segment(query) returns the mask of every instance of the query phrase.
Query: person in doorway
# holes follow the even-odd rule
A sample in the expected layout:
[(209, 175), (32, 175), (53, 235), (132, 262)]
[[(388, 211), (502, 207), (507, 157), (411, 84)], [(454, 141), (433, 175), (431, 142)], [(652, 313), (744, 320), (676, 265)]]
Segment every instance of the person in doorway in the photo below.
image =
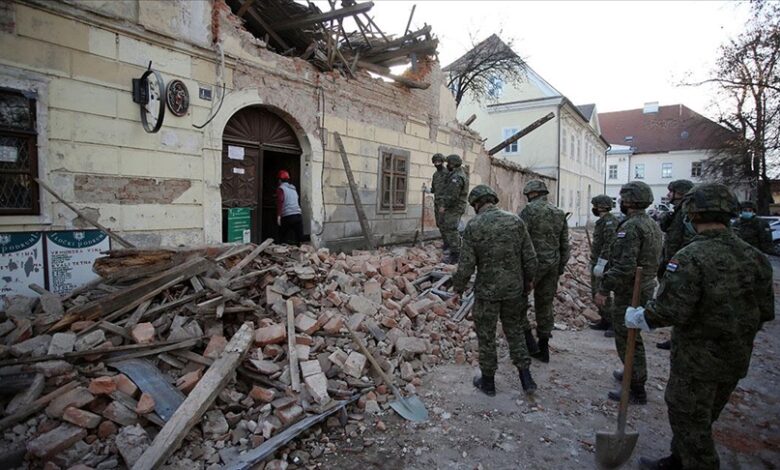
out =
[(549, 362), (549, 343), (554, 325), (553, 302), (557, 289), (559, 276), (563, 273), (569, 258), (570, 250), (568, 236), (568, 227), (565, 213), (547, 200), (548, 189), (542, 180), (530, 180), (522, 191), (529, 201), (519, 215), (526, 225), (537, 256), (538, 266), (533, 290), (535, 315), (538, 344), (532, 333), (530, 324), (526, 324), (525, 337), (531, 356), (545, 363)]
[(769, 254), (773, 254), (772, 231), (767, 221), (756, 216), (756, 204), (752, 201), (742, 201), (740, 204), (740, 211), (738, 219), (733, 223), (732, 228), (740, 238), (764, 253)]
[[(668, 191), (667, 197), (673, 206), (673, 210), (665, 215), (660, 222), (659, 225), (664, 234), (664, 240), (662, 248), (662, 252), (657, 275), (659, 282), (662, 277), (666, 269), (666, 265), (676, 252), (689, 243), (693, 237), (685, 227), (684, 221), (685, 217), (684, 211), (682, 207), (682, 202), (685, 194), (693, 188), (693, 182), (683, 179), (670, 182), (667, 187)], [(671, 340), (667, 340), (656, 344), (659, 349), (669, 350), (671, 347)]]
[[(640, 305), (644, 305), (652, 298), (656, 285), (657, 265), (660, 258), (662, 239), (662, 234), (658, 226), (644, 210), (654, 201), (652, 190), (645, 182), (631, 181), (620, 187), (620, 210), (626, 217), (618, 226), (615, 240), (612, 246), (607, 269), (603, 277), (594, 300), (597, 306), (602, 307), (606, 305), (611, 292), (614, 293), (613, 324), (617, 352), (621, 361), (625, 361), (628, 331), (625, 325), (624, 314), (627, 307), (631, 305), (636, 267), (642, 267), (643, 271), (641, 280)], [(637, 333), (629, 399), (632, 404), (647, 404), (645, 385), (647, 378), (646, 356), (641, 336)], [(620, 401), (621, 389), (608, 392), (608, 398), (615, 401)], [(622, 371), (615, 371), (613, 375), (615, 379), (622, 380)]]
[[(616, 231), (619, 222), (612, 212), (613, 202), (610, 196), (603, 194), (592, 198), (592, 212), (598, 219), (595, 223), (590, 259), (591, 265), (591, 285), (592, 295), (595, 296), (600, 282), (606, 269), (611, 247), (615, 239)], [(610, 307), (606, 305), (598, 308), (600, 320), (590, 325), (591, 329), (603, 331), (605, 337), (614, 337)]]
[(738, 212), (738, 202), (732, 191), (722, 184), (710, 183), (696, 186), (685, 200), (684, 205), (689, 219), (689, 230), (696, 233), (695, 237), (668, 262), (656, 298), (645, 306), (625, 309), (625, 327), (648, 331), (653, 328), (672, 326), (671, 368), (665, 395), (670, 426), (672, 430), (671, 455), (660, 460), (640, 459), (642, 468), (655, 470), (718, 469), (720, 465), (712, 434), (712, 426), (729, 400), (740, 379), (746, 376), (751, 358), (755, 336), (764, 323), (774, 319), (773, 271), (767, 257), (735, 235), (729, 228), (730, 218)]
[(537, 265), (535, 252), (524, 223), (518, 216), (497, 208), (498, 197), (493, 189), (485, 185), (477, 185), (469, 194), (468, 201), (477, 214), (469, 221), (464, 232), (460, 260), (457, 271), (452, 278), (453, 289), (458, 295), (463, 293), (475, 269), (477, 274), (474, 289), (475, 302), (473, 315), (477, 334), (481, 375), (474, 378), (473, 385), (490, 397), (496, 394), (494, 376), (497, 367), (496, 334), (497, 320), (501, 320), (513, 364), (518, 368), (522, 387), (526, 393), (533, 394), (537, 387), (530, 373), (530, 359), (523, 337), (523, 330), (528, 320), (525, 313), (526, 294), (531, 288)]
[(441, 218), (442, 224), (440, 228), (443, 238), (448, 247), (450, 252), (444, 261), (449, 264), (458, 264), (460, 248), (460, 236), (458, 232), (458, 226), (462, 216), (465, 212), (469, 185), (469, 178), (462, 167), (462, 160), (460, 156), (451, 153), (446, 159), (448, 172), (446, 182), (440, 193), (437, 187), (437, 197), (441, 196), (441, 205), (437, 211)]
[[(438, 229), (442, 232), (443, 223), (442, 218), (443, 214), (439, 211), (443, 199), (442, 194), (447, 183), (448, 172), (445, 167), (445, 160), (444, 155), (440, 153), (437, 153), (432, 156), (432, 162), (436, 170), (432, 176), (431, 187), (431, 191), (434, 195), (434, 209), (435, 221)], [(444, 239), (444, 244), (443, 248), (446, 253), (449, 249), (449, 247), (446, 239)]]
[(284, 170), (280, 170), (278, 174), (278, 187), (276, 192), (277, 206), (277, 224), (279, 227), (279, 236), (282, 243), (294, 244), (299, 247), (303, 240), (303, 226), (302, 213), (299, 201), (299, 195), (294, 185), (290, 183), (290, 176), (288, 171)]

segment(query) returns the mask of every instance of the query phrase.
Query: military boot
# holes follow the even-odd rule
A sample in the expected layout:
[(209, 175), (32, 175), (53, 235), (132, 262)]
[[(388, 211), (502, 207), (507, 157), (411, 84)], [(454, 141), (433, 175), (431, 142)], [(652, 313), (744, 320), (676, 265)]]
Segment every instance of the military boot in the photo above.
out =
[(601, 318), (598, 322), (592, 323), (589, 326), (589, 328), (595, 330), (599, 331), (603, 331), (607, 330), (611, 328), (611, 322), (605, 319)]
[[(647, 404), (647, 395), (645, 390), (644, 385), (634, 385), (632, 384), (630, 388), (629, 399), (629, 403), (636, 405), (642, 405)], [(609, 392), (607, 397), (611, 400), (620, 402), (621, 396), (621, 389), (617, 389), (619, 390)]]
[(682, 470), (683, 468), (682, 464), (679, 458), (673, 455), (657, 460), (653, 460), (643, 457), (640, 458), (640, 466), (642, 469), (653, 470)]
[(671, 348), (671, 340), (661, 342), (655, 344), (658, 349), (666, 350), (670, 350)]
[(533, 335), (532, 331), (530, 329), (525, 331), (525, 340), (528, 351), (530, 355), (539, 354), (539, 347), (536, 340)]
[(610, 323), (610, 327), (604, 332), (604, 336), (608, 338), (614, 338), (615, 334), (611, 324)]
[(531, 353), (530, 356), (545, 363), (549, 363), (550, 358), (549, 353), (549, 338), (541, 337), (538, 342), (539, 351), (536, 353)]
[(519, 374), (523, 390), (529, 395), (533, 395), (537, 388), (537, 386), (533, 379), (529, 367), (524, 369), (519, 369)]
[(481, 375), (474, 378), (473, 381), (473, 385), (478, 389), (487, 395), (492, 397), (496, 395), (496, 391), (495, 387), (494, 376), (487, 376)]
[(623, 378), (623, 370), (614, 370), (612, 374), (616, 381), (617, 380), (618, 382), (622, 382)]
[(451, 252), (446, 258), (445, 263), (447, 264), (451, 264), (453, 265), (458, 264), (459, 260), (459, 253), (455, 252)]

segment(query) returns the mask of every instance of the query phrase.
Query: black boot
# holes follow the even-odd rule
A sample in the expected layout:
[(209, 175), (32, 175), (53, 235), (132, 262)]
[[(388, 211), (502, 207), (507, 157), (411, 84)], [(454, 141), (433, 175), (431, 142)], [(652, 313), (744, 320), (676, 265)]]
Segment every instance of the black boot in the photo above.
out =
[(602, 318), (597, 322), (589, 325), (590, 329), (601, 331), (603, 331), (608, 330), (611, 326), (611, 322), (607, 321), (607, 320)]
[(528, 351), (530, 355), (539, 354), (539, 347), (535, 339), (531, 330), (530, 329), (525, 331), (525, 339)]
[(539, 352), (534, 354), (530, 354), (532, 357), (545, 363), (549, 363), (550, 358), (549, 353), (549, 338), (541, 337), (538, 342)]
[(608, 338), (614, 338), (615, 334), (611, 324), (610, 323), (610, 327), (604, 332), (604, 336)]
[(640, 458), (640, 468), (648, 470), (683, 470), (682, 464), (679, 458), (673, 455), (657, 460), (653, 460), (643, 457)]
[(623, 370), (614, 370), (612, 374), (616, 381), (617, 380), (618, 382), (622, 382), (623, 378)]
[(458, 264), (459, 258), (459, 253), (455, 252), (451, 252), (449, 256), (446, 259), (445, 263), (455, 265), (453, 264)]
[(537, 386), (533, 379), (529, 368), (519, 369), (519, 374), (523, 390), (529, 395), (533, 395), (537, 388)]
[(496, 395), (494, 376), (487, 376), (481, 375), (474, 378), (473, 381), (473, 385), (481, 391), (487, 395), (492, 397)]
[[(629, 403), (635, 405), (642, 405), (647, 404), (647, 395), (645, 390), (644, 385), (631, 385), (630, 389), (629, 398)], [(619, 402), (621, 397), (621, 389), (617, 389), (619, 390), (609, 392), (607, 397), (611, 400)]]
[(657, 348), (659, 349), (666, 350), (670, 350), (671, 348), (671, 340), (667, 340), (662, 342), (656, 343)]

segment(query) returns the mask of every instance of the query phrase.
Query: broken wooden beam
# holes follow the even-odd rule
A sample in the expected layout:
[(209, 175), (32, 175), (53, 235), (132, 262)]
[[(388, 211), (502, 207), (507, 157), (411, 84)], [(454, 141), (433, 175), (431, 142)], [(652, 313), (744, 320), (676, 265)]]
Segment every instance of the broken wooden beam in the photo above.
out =
[(291, 386), (294, 391), (299, 392), (301, 391), (299, 364), (298, 361), (296, 343), (294, 307), (291, 298), (286, 300), (287, 328), (288, 349), (287, 353), (289, 362), (289, 372), (291, 380)]
[(552, 111), (516, 133), (491, 149), (489, 150), (488, 154), (492, 156), (536, 129), (550, 120), (554, 117), (554, 113)]
[(477, 118), (476, 114), (472, 114), (463, 124), (466, 126), (468, 126), (473, 123), (476, 119)]
[[(283, 50), (287, 50), (291, 47), (279, 36), (275, 30), (273, 30), (254, 8), (248, 8), (244, 11), (249, 14), (249, 17), (257, 23)], [(240, 9), (243, 9), (247, 3), (252, 3), (248, 0), (237, 0), (240, 6)]]
[(338, 19), (363, 13), (368, 11), (374, 6), (373, 2), (366, 2), (322, 13), (297, 18), (293, 18), (287, 21), (278, 23), (274, 25), (274, 30), (278, 32), (290, 30)]
[(251, 322), (247, 322), (236, 332), (226, 346), (223, 352), (202, 377), (195, 387), (157, 435), (150, 446), (132, 466), (132, 470), (151, 470), (164, 465), (166, 461), (179, 447), (186, 436), (194, 425), (198, 423), (205, 412), (211, 405), (221, 391), (234, 375), (235, 371), (252, 342), (254, 335), (254, 326)]
[(0, 420), (0, 431), (20, 422), (43, 409), (54, 399), (74, 389), (79, 385), (77, 381), (73, 381), (66, 384), (44, 396), (39, 398), (26, 407)]
[(369, 249), (375, 249), (375, 244), (368, 221), (364, 211), (359, 192), (352, 172), (350, 163), (339, 132), (334, 132), (334, 138), (337, 144), (348, 181), (354, 204), (359, 220), (361, 227)]
[(421, 41), (402, 46), (395, 50), (391, 50), (367, 57), (363, 60), (376, 64), (380, 64), (401, 57), (406, 57), (413, 53), (420, 53), (431, 54), (436, 51), (438, 44), (438, 39), (432, 39), (430, 40)]

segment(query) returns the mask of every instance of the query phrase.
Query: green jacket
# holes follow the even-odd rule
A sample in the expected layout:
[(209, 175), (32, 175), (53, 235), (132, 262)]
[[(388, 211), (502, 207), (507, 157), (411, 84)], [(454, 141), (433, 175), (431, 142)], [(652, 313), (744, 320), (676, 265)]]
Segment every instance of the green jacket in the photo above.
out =
[(635, 273), (637, 266), (643, 267), (641, 290), (646, 291), (654, 286), (657, 273), (662, 241), (662, 235), (660, 227), (643, 211), (627, 216), (618, 226), (614, 242), (611, 249), (608, 268), (603, 277), (598, 291), (606, 296), (611, 291), (615, 291), (615, 304), (620, 305), (629, 305), (632, 296)]
[(436, 198), (440, 200), (440, 207), (444, 207), (448, 211), (458, 212), (462, 213), (465, 212), (469, 187), (469, 179), (462, 167), (458, 167), (452, 171), (448, 172), (446, 182), (440, 190), (437, 184), (436, 193)]
[(739, 218), (734, 222), (732, 226), (736, 234), (742, 239), (754, 247), (765, 253), (773, 253), (772, 231), (767, 221), (756, 216), (750, 219), (745, 219)]
[(734, 381), (746, 376), (751, 356), (754, 338), (762, 323), (774, 319), (773, 271), (766, 257), (739, 238), (730, 230), (710, 230), (697, 235), (691, 243), (676, 253), (668, 265), (655, 300), (646, 305), (645, 319), (651, 327), (673, 326), (671, 358), (671, 373), (706, 381)]
[(456, 292), (463, 292), (475, 268), (477, 272), (474, 291), (476, 298), (493, 301), (510, 299), (523, 296), (526, 285), (533, 281), (537, 265), (536, 255), (524, 222), (514, 214), (502, 210), (491, 204), (482, 206), (478, 214), (469, 221), (464, 231), (457, 272), (453, 276), (453, 287)]
[(671, 213), (666, 215), (659, 225), (664, 234), (664, 239), (660, 264), (659, 271), (665, 269), (666, 264), (673, 256), (678, 251), (692, 240), (694, 236), (686, 230), (684, 222), (685, 213), (681, 208), (677, 208)]
[(434, 206), (439, 207), (441, 203), (441, 194), (444, 190), (444, 187), (447, 183), (449, 172), (443, 166), (441, 170), (437, 170), (433, 173), (431, 185), (431, 191), (434, 195)]
[(536, 253), (540, 270), (545, 270), (555, 266), (561, 274), (568, 261), (570, 254), (568, 235), (568, 227), (564, 212), (547, 201), (547, 196), (540, 196), (527, 204), (519, 215), (526, 225)]
[(591, 255), (590, 257), (591, 265), (595, 265), (599, 258), (609, 260), (610, 249), (615, 240), (616, 230), (619, 223), (617, 217), (613, 214), (609, 212), (599, 218), (595, 223), (591, 248)]

